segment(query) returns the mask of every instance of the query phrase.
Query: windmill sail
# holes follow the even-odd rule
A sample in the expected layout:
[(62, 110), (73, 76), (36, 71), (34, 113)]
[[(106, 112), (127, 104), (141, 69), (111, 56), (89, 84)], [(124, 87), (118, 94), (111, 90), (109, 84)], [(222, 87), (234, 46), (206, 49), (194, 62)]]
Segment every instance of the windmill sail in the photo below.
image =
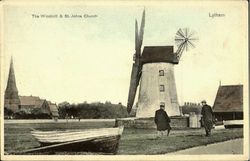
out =
[(130, 113), (133, 105), (134, 103), (134, 102), (135, 97), (137, 88), (138, 84), (137, 86), (138, 79), (137, 81), (139, 67), (134, 63), (132, 68), (131, 77), (130, 83), (129, 94), (128, 98), (127, 109), (128, 113)]
[(140, 29), (139, 41), (140, 39), (139, 43), (140, 48), (142, 45), (144, 32), (145, 22), (145, 8), (143, 12), (142, 19)]
[(142, 20), (140, 30), (140, 35), (138, 35), (138, 29), (137, 20), (135, 23), (135, 48), (136, 52), (134, 56), (135, 56), (134, 62), (132, 68), (130, 83), (129, 93), (128, 98), (127, 109), (128, 113), (130, 113), (133, 105), (134, 104), (134, 100), (136, 95), (137, 88), (139, 84), (139, 80), (140, 80), (142, 66), (141, 66), (139, 58), (140, 58), (142, 42), (143, 42), (143, 37), (145, 22), (145, 9), (143, 13)]
[(197, 40), (199, 39), (195, 37), (195, 32), (193, 31), (191, 31), (187, 28), (183, 28), (185, 29), (179, 29), (176, 34), (175, 39), (176, 45), (177, 43), (178, 48), (176, 52), (176, 56), (178, 60), (179, 60), (182, 55), (183, 51), (185, 50), (187, 51), (191, 45), (192, 49), (193, 48), (195, 47), (194, 43), (192, 42)]

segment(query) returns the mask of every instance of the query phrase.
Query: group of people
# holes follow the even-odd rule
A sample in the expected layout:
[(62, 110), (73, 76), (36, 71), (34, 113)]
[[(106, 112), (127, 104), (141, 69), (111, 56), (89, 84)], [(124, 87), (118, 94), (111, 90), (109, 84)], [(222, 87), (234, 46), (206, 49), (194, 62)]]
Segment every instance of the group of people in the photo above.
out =
[[(171, 130), (170, 121), (171, 123), (171, 121), (166, 111), (165, 110), (165, 104), (163, 103), (160, 104), (160, 109), (155, 112), (155, 115), (154, 120), (157, 127), (157, 136), (160, 137), (166, 135), (168, 136)], [(201, 112), (202, 116), (202, 120), (201, 120), (205, 129), (206, 135), (206, 136), (210, 136), (211, 134), (211, 130), (213, 126), (213, 117), (214, 119), (213, 112), (211, 106), (207, 105), (206, 101), (204, 100), (200, 103), (202, 103), (202, 108)]]

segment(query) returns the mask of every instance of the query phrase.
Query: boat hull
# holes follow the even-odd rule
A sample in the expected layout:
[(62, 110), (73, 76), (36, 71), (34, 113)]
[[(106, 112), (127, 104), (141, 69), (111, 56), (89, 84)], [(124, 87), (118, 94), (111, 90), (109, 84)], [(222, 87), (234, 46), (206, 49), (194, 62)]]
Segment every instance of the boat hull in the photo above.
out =
[(116, 154), (118, 149), (119, 141), (123, 131), (124, 126), (119, 126), (121, 127), (111, 128), (90, 129), (82, 130), (77, 130), (55, 131), (32, 131), (31, 133), (37, 140), (40, 144), (40, 147), (30, 151), (47, 151), (55, 152), (59, 151), (64, 152), (98, 152), (111, 153)]
[(223, 121), (224, 127), (227, 128), (243, 128), (244, 121), (242, 120), (226, 120), (228, 121)]
[[(61, 152), (66, 152), (64, 151), (71, 152), (80, 152), (78, 151), (85, 152), (96, 152), (111, 153), (115, 154), (117, 153), (119, 144), (120, 136), (109, 136), (111, 137), (98, 138), (86, 141), (81, 142), (77, 142), (69, 144), (62, 145), (58, 147), (52, 147), (48, 149), (46, 149), (46, 151)], [(40, 147), (55, 145), (61, 143), (50, 143), (40, 142)]]

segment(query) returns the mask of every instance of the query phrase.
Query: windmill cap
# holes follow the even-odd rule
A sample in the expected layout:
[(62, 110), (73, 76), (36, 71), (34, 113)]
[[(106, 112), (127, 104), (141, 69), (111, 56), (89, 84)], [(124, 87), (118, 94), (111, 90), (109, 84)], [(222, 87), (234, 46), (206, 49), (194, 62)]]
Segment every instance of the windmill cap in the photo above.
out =
[(163, 102), (161, 102), (160, 105), (160, 107), (165, 107), (165, 103)]
[(206, 103), (206, 100), (202, 100), (201, 103)]

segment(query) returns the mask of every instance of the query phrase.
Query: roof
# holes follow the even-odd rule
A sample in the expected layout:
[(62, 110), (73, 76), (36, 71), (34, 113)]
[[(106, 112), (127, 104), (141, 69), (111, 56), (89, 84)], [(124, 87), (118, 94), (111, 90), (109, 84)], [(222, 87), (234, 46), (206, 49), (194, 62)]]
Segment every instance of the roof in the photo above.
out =
[(38, 98), (40, 97), (34, 96), (19, 96), (20, 101), (20, 105), (23, 106), (34, 106), (34, 108), (41, 108), (45, 100), (43, 99)]
[(51, 102), (52, 101), (47, 101), (44, 99), (40, 99), (39, 97), (35, 96), (19, 96), (19, 97), (21, 104), (19, 105), (24, 106), (32, 106), (34, 108), (42, 108), (44, 103), (48, 102), (46, 103), (49, 105), (49, 109), (53, 117), (54, 116), (59, 116), (58, 111), (57, 105)]
[(229, 85), (225, 86), (220, 86), (218, 90), (214, 104), (213, 109), (214, 112), (243, 112), (243, 85)]
[(58, 109), (56, 104), (52, 104), (50, 101), (49, 105), (51, 114), (53, 115), (51, 116), (59, 116), (58, 111)]
[(142, 55), (140, 59), (142, 63), (146, 63), (161, 62), (167, 62), (169, 63), (178, 64), (178, 61), (176, 57), (176, 54), (174, 54), (174, 47), (172, 46), (145, 46), (143, 50)]

